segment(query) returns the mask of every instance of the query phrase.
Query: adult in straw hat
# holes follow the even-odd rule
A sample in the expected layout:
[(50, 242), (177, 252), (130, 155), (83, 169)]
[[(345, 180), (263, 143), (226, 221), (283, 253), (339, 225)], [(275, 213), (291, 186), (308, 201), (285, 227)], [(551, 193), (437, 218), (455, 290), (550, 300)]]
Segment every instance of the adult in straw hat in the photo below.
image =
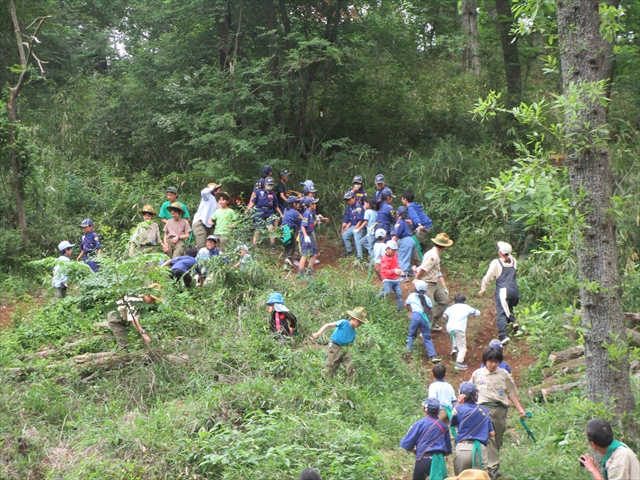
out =
[(158, 224), (153, 221), (156, 213), (152, 206), (147, 203), (141, 210), (143, 221), (139, 223), (131, 237), (130, 241), (129, 256), (142, 253), (156, 253), (161, 243), (160, 230)]
[(352, 310), (347, 310), (350, 320), (344, 319), (333, 322), (324, 324), (317, 332), (313, 333), (313, 338), (317, 338), (327, 329), (335, 326), (335, 330), (327, 347), (326, 357), (325, 362), (326, 374), (328, 378), (332, 378), (340, 364), (344, 364), (348, 380), (352, 380), (355, 376), (355, 369), (352, 363), (352, 357), (349, 349), (356, 337), (356, 329), (363, 324), (368, 323), (367, 314), (366, 310), (362, 307), (357, 307)]
[(422, 263), (417, 269), (415, 278), (424, 280), (428, 284), (427, 294), (435, 306), (433, 313), (431, 329), (437, 331), (443, 330), (441, 326), (437, 325), (437, 321), (441, 318), (445, 310), (450, 304), (448, 291), (445, 280), (440, 269), (440, 255), (449, 247), (454, 243), (445, 232), (436, 235), (432, 240), (434, 247), (425, 253), (423, 259)]

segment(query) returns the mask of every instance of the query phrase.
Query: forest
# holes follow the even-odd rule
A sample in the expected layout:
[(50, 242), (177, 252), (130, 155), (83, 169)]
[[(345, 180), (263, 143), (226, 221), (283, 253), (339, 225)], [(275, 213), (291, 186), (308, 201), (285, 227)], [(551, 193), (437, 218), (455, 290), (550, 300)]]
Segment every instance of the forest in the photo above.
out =
[[(497, 335), (493, 292), (477, 295), (499, 240), (512, 244), (521, 303), (515, 309), (519, 326), (505, 349), (534, 440), (528, 435), (512, 407), (500, 455), (502, 479), (590, 479), (577, 458), (592, 451), (585, 435), (586, 421), (599, 417), (611, 423), (615, 439), (640, 450), (640, 312), (640, 0), (545, 0), (7, 0), (0, 5), (0, 287), (0, 479), (248, 479), (295, 479), (306, 466), (316, 468), (324, 479), (411, 479), (415, 457), (398, 446), (408, 428), (421, 417), (433, 366), (418, 337), (411, 357), (405, 346), (409, 322), (391, 299), (375, 299), (382, 286), (369, 264), (345, 254), (341, 233), (345, 194), (359, 175), (368, 194), (376, 192), (375, 176), (383, 174), (397, 210), (404, 190), (411, 190), (433, 222), (432, 236), (444, 232), (455, 242), (440, 255), (451, 299), (459, 292), (483, 315), (469, 318), (467, 371), (454, 371), (448, 332), (433, 332), (433, 342), (455, 390), (481, 365), (482, 352)], [(225, 261), (211, 258), (206, 285), (189, 289), (171, 278), (161, 251), (129, 256), (131, 238), (148, 205), (158, 213), (171, 186), (194, 217), (204, 187), (220, 183), (238, 217)], [(254, 246), (251, 216), (244, 214), (263, 166), (270, 165), (277, 185), (279, 172), (290, 171), (288, 189), (303, 192), (301, 182), (313, 180), (323, 221), (316, 228), (320, 261), (313, 276), (301, 279), (285, 264), (281, 228), (275, 228), (277, 253), (270, 252), (267, 230)], [(348, 382), (343, 367), (332, 380), (323, 373), (328, 335), (312, 338), (323, 324), (346, 318), (358, 306), (369, 312), (351, 348), (356, 379)], [(149, 345), (130, 327), (124, 352), (104, 324), (126, 295), (143, 295), (150, 284), (158, 285), (162, 301), (138, 307)], [(298, 333), (283, 344), (270, 336), (266, 300), (279, 291), (298, 320)], [(90, 217), (102, 246), (97, 274), (76, 260), (83, 232), (79, 225)], [(56, 299), (51, 277), (63, 240), (72, 243), (68, 296)], [(235, 268), (242, 243), (253, 259), (247, 268)], [(413, 286), (402, 283), (405, 300)]]

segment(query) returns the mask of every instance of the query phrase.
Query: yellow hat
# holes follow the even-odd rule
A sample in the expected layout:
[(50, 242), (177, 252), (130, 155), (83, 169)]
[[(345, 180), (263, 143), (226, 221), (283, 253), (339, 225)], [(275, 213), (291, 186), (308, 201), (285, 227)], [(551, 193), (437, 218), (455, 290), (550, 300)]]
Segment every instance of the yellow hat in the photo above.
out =
[(459, 476), (448, 477), (444, 480), (492, 480), (488, 473), (482, 470), (468, 469), (461, 472)]
[(446, 233), (440, 233), (436, 235), (436, 237), (431, 239), (433, 243), (437, 245), (437, 246), (448, 247), (452, 245), (453, 245), (454, 241), (450, 239)]

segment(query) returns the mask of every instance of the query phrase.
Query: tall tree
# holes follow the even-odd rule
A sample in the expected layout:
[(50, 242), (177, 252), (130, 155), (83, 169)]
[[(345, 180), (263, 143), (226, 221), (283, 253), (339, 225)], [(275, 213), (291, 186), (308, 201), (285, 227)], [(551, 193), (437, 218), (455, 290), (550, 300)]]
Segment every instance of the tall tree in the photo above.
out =
[(557, 0), (558, 28), (564, 96), (567, 100), (564, 113), (567, 137), (572, 139), (567, 151), (571, 190), (580, 212), (584, 217), (584, 223), (576, 229), (574, 237), (578, 262), (583, 326), (588, 330), (584, 335), (588, 396), (593, 401), (607, 403), (618, 416), (627, 413), (631, 416), (634, 410), (634, 400), (631, 388), (621, 298), (621, 288), (616, 241), (616, 228), (611, 205), (612, 177), (608, 145), (607, 116), (606, 102), (601, 101), (611, 76), (613, 45), (601, 36), (600, 0)]
[(462, 0), (462, 8), (461, 19), (462, 29), (465, 36), (463, 55), (463, 67), (468, 70), (474, 70), (476, 75), (480, 76), (480, 67), (478, 37), (477, 12), (477, 0)]
[(511, 0), (496, 0), (497, 25), (501, 40), (506, 78), (507, 89), (510, 98), (509, 103), (514, 104), (520, 102), (522, 88), (521, 69), (518, 50), (517, 39), (511, 32), (513, 25), (513, 15), (511, 9)]
[(18, 219), (18, 223), (21, 233), (23, 247), (27, 249), (29, 242), (29, 237), (25, 207), (20, 175), (20, 161), (16, 146), (18, 125), (18, 97), (24, 86), (27, 79), (29, 62), (33, 58), (38, 64), (41, 74), (44, 74), (42, 62), (33, 51), (34, 45), (41, 42), (36, 38), (40, 29), (47, 17), (39, 17), (26, 28), (34, 26), (33, 33), (29, 35), (24, 34), (21, 30), (18, 20), (14, 0), (9, 0), (9, 7), (16, 38), (16, 42), (19, 53), (21, 71), (15, 86), (11, 88), (7, 105), (9, 117), (9, 152), (12, 168), (14, 193), (16, 201), (16, 208)]

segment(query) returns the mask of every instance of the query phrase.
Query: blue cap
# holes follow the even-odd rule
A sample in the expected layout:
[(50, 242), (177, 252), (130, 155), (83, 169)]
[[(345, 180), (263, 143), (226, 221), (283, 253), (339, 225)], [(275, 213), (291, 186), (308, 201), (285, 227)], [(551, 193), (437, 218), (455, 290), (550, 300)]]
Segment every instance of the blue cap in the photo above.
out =
[(489, 347), (501, 351), (499, 352), (503, 352), (503, 346), (500, 340), (496, 339), (494, 339), (489, 343)]
[(381, 194), (382, 197), (395, 197), (392, 192), (388, 187), (384, 187), (386, 188), (382, 189)]
[(397, 213), (399, 216), (406, 215), (408, 214), (408, 210), (407, 207), (403, 206), (401, 206), (397, 209)]
[(318, 202), (318, 199), (310, 197), (304, 197), (301, 201), (301, 202), (304, 206), (309, 207), (310, 205)]
[(299, 183), (302, 185), (309, 187), (314, 187), (314, 182), (310, 180), (306, 180), (302, 182)]
[(354, 177), (352, 182), (355, 183), (361, 184), (363, 183), (363, 179), (362, 176), (358, 175), (354, 176)]
[(58, 246), (58, 250), (61, 251), (63, 251), (69, 248), (72, 248), (76, 245), (71, 243), (67, 241), (62, 241)]
[(317, 191), (314, 187), (313, 185), (309, 186), (305, 186), (303, 189), (303, 193), (305, 194), (310, 193), (316, 193)]
[(279, 171), (279, 176), (290, 176), (291, 174), (291, 172), (290, 172), (286, 169), (284, 170), (280, 172)]
[(440, 402), (437, 398), (433, 397), (428, 397), (422, 404), (422, 406), (428, 411), (435, 412), (433, 411), (438, 412), (440, 409)]
[(470, 382), (465, 382), (460, 385), (459, 389), (459, 393), (462, 394), (466, 395), (471, 394), (476, 394), (477, 392), (476, 388), (474, 384)]
[(262, 176), (265, 177), (270, 173), (273, 171), (271, 166), (267, 165), (265, 165), (264, 167), (263, 165), (261, 172), (262, 172)]
[(354, 193), (351, 190), (347, 191), (343, 197), (343, 200), (349, 200), (356, 197), (355, 196)]
[(385, 177), (381, 174), (377, 174), (375, 178), (375, 183), (384, 183), (385, 181)]
[(274, 185), (274, 179), (272, 177), (269, 177), (265, 178), (265, 185)]
[(85, 228), (83, 227), (92, 226), (94, 225), (93, 221), (89, 218), (87, 218), (83, 220), (79, 226)]
[(266, 303), (268, 305), (272, 305), (276, 303), (283, 304), (284, 304), (283, 295), (277, 292), (273, 292), (275, 293), (271, 293)]
[(417, 279), (412, 282), (416, 291), (421, 292), (426, 292), (427, 290), (427, 283), (422, 280)]
[(292, 204), (301, 200), (296, 197), (297, 196), (289, 196), (287, 199), (287, 204)]

